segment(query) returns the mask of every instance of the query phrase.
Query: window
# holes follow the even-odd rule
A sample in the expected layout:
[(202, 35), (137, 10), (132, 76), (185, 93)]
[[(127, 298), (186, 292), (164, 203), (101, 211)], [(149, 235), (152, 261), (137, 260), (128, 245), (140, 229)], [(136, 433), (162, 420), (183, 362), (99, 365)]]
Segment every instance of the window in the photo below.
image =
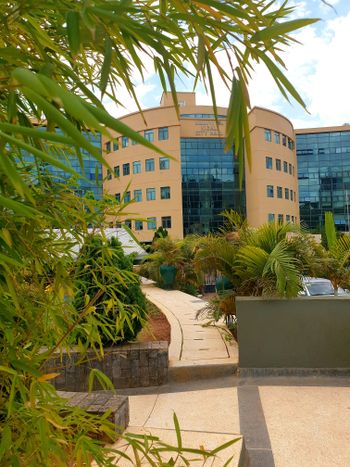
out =
[(139, 231), (143, 230), (143, 222), (139, 220), (136, 220), (135, 223), (135, 230)]
[(287, 139), (286, 135), (283, 135), (282, 138), (282, 143), (285, 147), (287, 144)]
[(131, 229), (132, 225), (132, 224), (131, 220), (127, 220), (129, 219), (125, 220), (124, 225), (130, 229)]
[(278, 186), (277, 187), (277, 198), (282, 198), (282, 187)]
[(280, 159), (276, 159), (276, 169), (277, 171), (281, 171), (281, 161)]
[(122, 147), (124, 148), (128, 147), (129, 143), (129, 141), (128, 137), (124, 136), (122, 136)]
[(278, 144), (280, 144), (280, 133), (278, 132), (274, 132), (275, 143)]
[(142, 200), (142, 190), (140, 189), (136, 189), (138, 190), (134, 190), (134, 198), (135, 202), (141, 202)]
[(141, 162), (139, 161), (134, 161), (133, 164), (133, 173), (136, 174), (141, 173)]
[(145, 164), (145, 168), (146, 172), (154, 171), (155, 169), (154, 159), (153, 158), (151, 159), (146, 159)]
[(148, 219), (147, 217), (148, 229), (149, 230), (156, 230), (156, 217), (149, 217)]
[(287, 173), (288, 173), (288, 164), (285, 160), (283, 163), (284, 172)]
[(292, 175), (292, 164), (289, 163), (289, 174)]
[(283, 223), (284, 219), (284, 218), (283, 214), (278, 214), (278, 223)]
[(146, 197), (147, 201), (155, 200), (156, 198), (156, 192), (155, 188), (147, 188), (146, 191)]
[(132, 145), (136, 145), (139, 144), (137, 141), (133, 140), (132, 141)]
[(274, 187), (271, 185), (267, 185), (267, 197), (272, 197), (270, 198), (274, 197)]
[(164, 186), (166, 187), (161, 187), (160, 190), (161, 199), (170, 199), (170, 187), (168, 186)]
[(145, 130), (144, 133), (144, 137), (147, 141), (152, 142), (154, 141), (154, 131), (152, 130)]
[(126, 176), (130, 174), (130, 165), (129, 163), (125, 163), (124, 165), (123, 163), (123, 176)]
[(114, 166), (114, 173), (115, 177), (120, 177), (120, 166), (118, 165), (119, 166)]
[(292, 221), (294, 224), (294, 220), (295, 220), (293, 215), (292, 217)]
[(271, 142), (271, 130), (267, 129), (264, 130), (265, 141)]
[(159, 166), (160, 170), (168, 170), (170, 167), (170, 162), (169, 158), (165, 157), (160, 157), (159, 162)]
[(290, 215), (286, 215), (286, 222), (290, 222)]
[(111, 151), (111, 142), (109, 141), (105, 143), (105, 148), (108, 153), (112, 152)]
[(293, 139), (292, 141), (289, 137), (288, 139), (288, 148), (292, 150), (294, 149), (294, 144)]
[(121, 199), (120, 193), (116, 193), (115, 196), (116, 201), (119, 203), (120, 203), (120, 199)]
[(267, 156), (266, 157), (266, 168), (268, 169), (272, 169), (272, 158)]
[(295, 168), (293, 164), (292, 169), (292, 175), (295, 176)]
[(112, 173), (110, 169), (107, 169), (107, 180), (111, 180), (112, 178)]
[(293, 190), (290, 190), (290, 198), (292, 202), (293, 200)]
[(116, 141), (113, 141), (113, 151), (115, 151), (119, 150), (119, 147), (118, 140), (114, 140)]
[(287, 199), (288, 201), (289, 197), (289, 189), (287, 188), (285, 188), (285, 199)]
[(168, 140), (169, 134), (168, 127), (163, 127), (158, 129), (158, 140)]
[(127, 203), (131, 201), (131, 196), (130, 191), (128, 191), (124, 193), (124, 202)]
[(167, 229), (171, 228), (171, 216), (166, 216), (161, 218), (162, 227)]
[(275, 214), (271, 213), (269, 213), (268, 216), (268, 222), (275, 222)]

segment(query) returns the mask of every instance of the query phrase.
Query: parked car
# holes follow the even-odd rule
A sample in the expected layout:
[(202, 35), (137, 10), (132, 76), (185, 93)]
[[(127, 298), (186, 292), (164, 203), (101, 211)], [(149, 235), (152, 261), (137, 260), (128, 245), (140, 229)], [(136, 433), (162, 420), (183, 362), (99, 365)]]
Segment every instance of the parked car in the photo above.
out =
[[(304, 277), (302, 278), (303, 289), (299, 293), (300, 296), (335, 296), (334, 288), (330, 280), (324, 278)], [(347, 290), (342, 288), (338, 288), (338, 295), (341, 296), (348, 295), (350, 298), (350, 292)]]

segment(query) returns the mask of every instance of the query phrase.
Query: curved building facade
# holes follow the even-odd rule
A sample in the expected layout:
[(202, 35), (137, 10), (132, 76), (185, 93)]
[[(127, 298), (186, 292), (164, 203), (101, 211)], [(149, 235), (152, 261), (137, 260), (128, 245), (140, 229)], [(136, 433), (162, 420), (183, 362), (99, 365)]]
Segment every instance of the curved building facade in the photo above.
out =
[[(221, 212), (225, 209), (234, 209), (247, 216), (250, 223), (255, 226), (271, 220), (290, 221), (299, 221), (297, 194), (296, 162), (294, 144), (294, 131), (289, 121), (282, 116), (264, 109), (255, 108), (250, 114), (253, 159), (252, 170), (247, 169), (243, 189), (239, 190), (238, 163), (232, 151), (224, 152), (224, 139), (227, 108), (218, 108), (218, 125), (211, 107), (195, 105), (195, 93), (178, 93), (180, 119), (178, 118), (170, 93), (164, 93), (159, 107), (145, 110), (142, 115), (138, 112), (122, 117), (121, 121), (140, 133), (172, 157), (163, 157), (151, 150), (131, 141), (123, 135), (115, 133), (112, 140), (102, 139), (105, 156), (113, 171), (108, 174), (104, 168), (104, 190), (121, 200), (124, 192), (124, 201), (135, 200), (129, 205), (126, 220), (140, 241), (151, 241), (156, 228), (163, 226), (173, 238), (181, 238), (188, 233), (206, 233), (218, 230), (222, 223)], [(280, 136), (280, 145), (272, 140), (278, 132)], [(271, 141), (266, 140), (267, 131), (271, 133)], [(276, 160), (281, 160), (281, 170), (276, 165)], [(287, 163), (287, 173), (283, 170)]]

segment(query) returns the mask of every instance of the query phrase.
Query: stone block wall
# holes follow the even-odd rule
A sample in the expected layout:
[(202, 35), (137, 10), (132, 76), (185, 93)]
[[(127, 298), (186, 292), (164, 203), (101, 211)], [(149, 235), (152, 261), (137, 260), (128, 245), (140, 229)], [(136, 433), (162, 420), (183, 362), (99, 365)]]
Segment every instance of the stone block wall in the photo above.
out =
[[(92, 368), (97, 368), (110, 378), (116, 389), (154, 386), (161, 385), (167, 382), (168, 376), (168, 343), (164, 341), (155, 341), (157, 342), (137, 343), (133, 343), (121, 346), (105, 348), (103, 359), (98, 359), (93, 351), (89, 351), (82, 361), (79, 352), (72, 350), (68, 352), (54, 354), (45, 366), (45, 371), (61, 373), (52, 382), (56, 389), (66, 391), (87, 391), (89, 373)], [(96, 380), (94, 390), (102, 389)]]

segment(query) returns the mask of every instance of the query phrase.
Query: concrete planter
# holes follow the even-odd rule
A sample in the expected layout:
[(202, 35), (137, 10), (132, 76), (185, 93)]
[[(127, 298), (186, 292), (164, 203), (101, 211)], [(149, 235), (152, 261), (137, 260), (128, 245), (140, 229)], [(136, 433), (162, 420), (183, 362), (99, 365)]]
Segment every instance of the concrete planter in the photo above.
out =
[(325, 298), (301, 297), (294, 299), (266, 299), (258, 297), (237, 297), (236, 303), (238, 326), (239, 360), (240, 373), (244, 375), (267, 374), (271, 373), (276, 374), (321, 374), (350, 374), (350, 299), (346, 297), (330, 297)]

